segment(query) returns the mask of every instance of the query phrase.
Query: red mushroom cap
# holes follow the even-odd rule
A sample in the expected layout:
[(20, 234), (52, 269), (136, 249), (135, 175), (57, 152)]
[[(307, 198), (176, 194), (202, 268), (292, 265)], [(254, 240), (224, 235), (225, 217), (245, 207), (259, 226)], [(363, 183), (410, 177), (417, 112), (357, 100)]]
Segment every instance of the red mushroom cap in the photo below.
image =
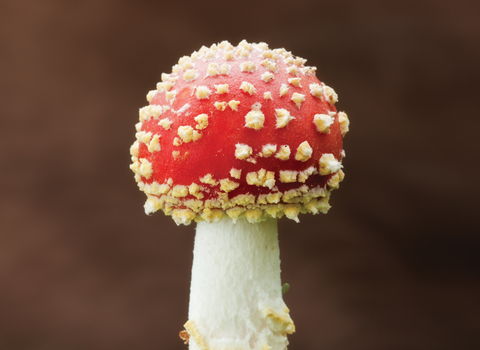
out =
[(306, 60), (295, 56), (284, 49), (270, 50), (265, 43), (253, 44), (242, 41), (235, 47), (225, 41), (220, 44), (202, 48), (190, 56), (183, 56), (169, 74), (162, 74), (162, 82), (157, 84), (157, 89), (148, 93), (147, 100), (151, 103), (140, 110), (140, 121), (137, 125), (136, 142), (131, 146), (132, 166), (138, 185), (148, 196), (145, 208), (147, 215), (161, 209), (167, 215), (171, 215), (177, 224), (188, 224), (193, 220), (219, 221), (225, 214), (235, 220), (244, 217), (251, 222), (257, 222), (269, 217), (286, 217), (298, 221), (298, 213), (325, 213), (329, 208), (330, 191), (336, 188), (344, 176), (341, 163), (343, 155), (342, 138), (348, 130), (349, 121), (345, 113), (336, 111), (337, 95), (333, 89), (320, 82), (315, 76), (315, 67), (305, 66)]

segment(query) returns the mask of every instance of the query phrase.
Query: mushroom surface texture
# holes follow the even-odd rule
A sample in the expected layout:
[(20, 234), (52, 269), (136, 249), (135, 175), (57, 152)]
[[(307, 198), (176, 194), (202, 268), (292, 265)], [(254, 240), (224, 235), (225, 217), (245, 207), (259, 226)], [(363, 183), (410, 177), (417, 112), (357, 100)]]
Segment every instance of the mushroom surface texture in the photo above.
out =
[(270, 49), (266, 43), (249, 43), (243, 40), (236, 47), (226, 41), (206, 47), (180, 58), (169, 74), (163, 73), (155, 89), (146, 94), (149, 105), (140, 109), (140, 119), (136, 126), (136, 140), (130, 150), (132, 158), (131, 168), (140, 189), (146, 193), (145, 213), (149, 214), (161, 210), (179, 225), (197, 222), (192, 273), (189, 316), (181, 337), (189, 342), (190, 349), (214, 350), (221, 349), (285, 349), (288, 343), (286, 335), (294, 332), (295, 328), (282, 298), (277, 230), (277, 219), (284, 216), (297, 222), (301, 213), (326, 213), (330, 207), (328, 203), (331, 191), (337, 188), (344, 177), (341, 161), (345, 154), (342, 141), (349, 128), (349, 120), (345, 112), (337, 112), (335, 104), (339, 98), (334, 90), (317, 79), (315, 67), (305, 66), (306, 60), (283, 49)]

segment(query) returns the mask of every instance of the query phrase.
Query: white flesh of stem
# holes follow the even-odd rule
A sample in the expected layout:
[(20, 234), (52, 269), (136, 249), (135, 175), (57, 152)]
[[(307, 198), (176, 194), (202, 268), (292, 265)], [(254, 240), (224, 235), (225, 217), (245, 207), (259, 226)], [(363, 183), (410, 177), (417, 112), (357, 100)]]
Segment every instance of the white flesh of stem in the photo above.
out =
[(185, 326), (190, 335), (189, 350), (217, 350), (224, 349), (247, 350), (284, 350), (288, 344), (286, 335), (294, 332), (294, 326), (282, 297), (277, 223), (277, 219), (270, 219), (264, 222), (252, 224), (243, 219), (234, 224), (231, 219), (224, 219), (217, 223), (198, 222), (196, 231), (190, 296), (189, 319)]

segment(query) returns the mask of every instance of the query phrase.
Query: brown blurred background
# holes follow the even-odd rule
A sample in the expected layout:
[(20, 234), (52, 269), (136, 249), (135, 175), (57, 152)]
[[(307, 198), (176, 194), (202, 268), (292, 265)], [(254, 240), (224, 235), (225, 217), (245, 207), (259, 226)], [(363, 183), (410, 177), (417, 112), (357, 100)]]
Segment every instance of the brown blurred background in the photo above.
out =
[(177, 335), (186, 320), (194, 227), (177, 227), (160, 213), (148, 218), (143, 212), (144, 195), (138, 191), (128, 166), (139, 108), (147, 104), (145, 96), (180, 57), (221, 40), (267, 42), (272, 48), (283, 47), (318, 67), (317, 76), (337, 91), (340, 97), (339, 107), (350, 115), (351, 131), (346, 138), (345, 180), (331, 198), (333, 207), (328, 215), (303, 217), (300, 225), (287, 220), (280, 221), (283, 280), (292, 286), (285, 297), (298, 331), (290, 337), (292, 350), (480, 349), (480, 230), (478, 208), (480, 169), (480, 1), (320, 1), (232, 2), (122, 1), (2, 0), (0, 10), (0, 350), (186, 349)]

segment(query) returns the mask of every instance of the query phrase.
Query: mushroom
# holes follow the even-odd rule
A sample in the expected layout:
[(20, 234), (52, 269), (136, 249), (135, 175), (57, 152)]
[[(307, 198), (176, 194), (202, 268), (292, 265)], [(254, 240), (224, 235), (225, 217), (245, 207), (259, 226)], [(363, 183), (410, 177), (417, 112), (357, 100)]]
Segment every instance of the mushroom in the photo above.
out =
[(344, 155), (342, 140), (349, 127), (348, 115), (336, 110), (337, 95), (333, 89), (318, 80), (315, 75), (316, 67), (305, 66), (306, 60), (295, 56), (284, 49), (270, 49), (266, 43), (249, 43), (243, 40), (236, 47), (226, 41), (202, 48), (191, 55), (180, 58), (170, 74), (163, 74), (157, 88), (146, 95), (149, 105), (140, 109), (140, 121), (136, 125), (136, 140), (131, 148), (132, 168), (139, 187), (148, 196), (144, 208), (147, 215), (161, 210), (178, 224), (188, 225), (193, 221), (197, 222), (194, 249), (189, 314), (181, 335), (192, 350), (242, 349), (283, 350), (288, 345), (287, 336), (296, 330), (282, 297), (277, 221), (284, 216), (299, 223), (299, 213), (327, 213), (330, 194), (344, 178), (341, 161)]

